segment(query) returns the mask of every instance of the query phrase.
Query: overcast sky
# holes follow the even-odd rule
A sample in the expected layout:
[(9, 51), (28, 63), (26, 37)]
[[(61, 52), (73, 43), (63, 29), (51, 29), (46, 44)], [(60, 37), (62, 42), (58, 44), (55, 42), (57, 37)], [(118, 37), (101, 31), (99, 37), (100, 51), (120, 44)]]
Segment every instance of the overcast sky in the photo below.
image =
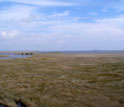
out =
[(124, 0), (0, 0), (0, 50), (39, 50), (43, 51), (56, 50), (99, 50), (97, 49), (104, 50), (124, 50)]

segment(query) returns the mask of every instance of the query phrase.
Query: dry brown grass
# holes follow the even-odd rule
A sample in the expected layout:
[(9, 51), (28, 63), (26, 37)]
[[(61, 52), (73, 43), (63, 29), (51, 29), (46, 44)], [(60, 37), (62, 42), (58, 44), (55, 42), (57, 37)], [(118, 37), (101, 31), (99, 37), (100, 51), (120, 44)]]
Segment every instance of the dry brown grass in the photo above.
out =
[(124, 55), (114, 54), (62, 54), (53, 53), (49, 54), (41, 54), (35, 55), (31, 58), (22, 59), (0, 60), (0, 103), (7, 105), (11, 107), (16, 107), (15, 100), (17, 101), (20, 100), (29, 107), (124, 107)]
[(0, 57), (9, 57), (9, 55), (0, 55)]

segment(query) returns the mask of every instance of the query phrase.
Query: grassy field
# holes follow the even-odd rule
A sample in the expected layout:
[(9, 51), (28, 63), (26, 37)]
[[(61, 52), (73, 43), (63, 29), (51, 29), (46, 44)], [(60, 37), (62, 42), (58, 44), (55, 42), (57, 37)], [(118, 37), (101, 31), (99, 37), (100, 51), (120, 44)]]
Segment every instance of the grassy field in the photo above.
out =
[(30, 58), (20, 59), (0, 60), (0, 104), (6, 105), (10, 107), (16, 107), (16, 101), (20, 101), (24, 103), (28, 107), (124, 107), (124, 54), (62, 54), (53, 53), (49, 54), (37, 54)]

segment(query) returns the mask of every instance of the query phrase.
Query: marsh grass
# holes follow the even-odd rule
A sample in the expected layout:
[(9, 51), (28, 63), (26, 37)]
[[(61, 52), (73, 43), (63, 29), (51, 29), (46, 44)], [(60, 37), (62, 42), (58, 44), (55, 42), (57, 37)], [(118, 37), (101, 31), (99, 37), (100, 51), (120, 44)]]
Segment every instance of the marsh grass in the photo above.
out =
[(9, 55), (0, 55), (0, 57), (9, 57)]
[(105, 54), (68, 54), (53, 53), (49, 54), (36, 54), (32, 56), (34, 57), (22, 59), (16, 59), (0, 60), (0, 103), (12, 107), (16, 107), (16, 101), (21, 101), (29, 107), (123, 107), (124, 105), (124, 67), (124, 55), (114, 54), (115, 55)]

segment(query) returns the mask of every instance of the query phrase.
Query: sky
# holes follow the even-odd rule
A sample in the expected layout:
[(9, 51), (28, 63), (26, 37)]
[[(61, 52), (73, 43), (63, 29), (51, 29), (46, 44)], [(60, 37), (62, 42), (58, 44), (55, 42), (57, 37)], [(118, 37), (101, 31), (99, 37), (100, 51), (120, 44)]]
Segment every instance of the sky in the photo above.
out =
[(0, 51), (15, 50), (29, 50), (50, 51), (81, 50), (124, 50), (124, 0), (0, 0)]

